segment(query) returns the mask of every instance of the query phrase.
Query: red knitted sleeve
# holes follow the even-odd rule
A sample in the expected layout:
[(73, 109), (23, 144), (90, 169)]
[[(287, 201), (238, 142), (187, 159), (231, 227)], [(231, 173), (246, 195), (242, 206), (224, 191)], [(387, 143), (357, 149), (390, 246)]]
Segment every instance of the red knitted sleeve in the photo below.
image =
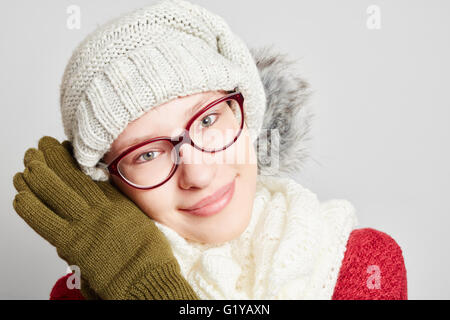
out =
[(81, 293), (79, 289), (73, 288), (75, 289), (70, 289), (68, 288), (66, 283), (68, 278), (71, 274), (69, 272), (68, 274), (64, 276), (57, 280), (57, 281), (53, 287), (50, 294), (50, 300), (85, 300)]
[(332, 299), (335, 300), (407, 300), (407, 282), (405, 265), (401, 249), (394, 239), (387, 234), (370, 228), (356, 229), (352, 231), (349, 238)]

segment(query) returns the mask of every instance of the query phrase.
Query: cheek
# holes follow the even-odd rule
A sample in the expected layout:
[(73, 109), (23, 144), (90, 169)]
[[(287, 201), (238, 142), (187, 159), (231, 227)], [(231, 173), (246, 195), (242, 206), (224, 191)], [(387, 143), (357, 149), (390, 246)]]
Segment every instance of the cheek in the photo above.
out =
[(243, 135), (242, 139), (239, 143), (239, 152), (244, 152), (242, 153), (244, 154), (240, 156), (244, 156), (244, 162), (242, 163), (243, 169), (247, 171), (250, 175), (256, 175), (257, 173), (257, 156), (255, 148), (248, 133), (246, 126), (244, 126)]
[(143, 192), (136, 197), (134, 201), (137, 205), (146, 215), (155, 220), (160, 222), (164, 220), (162, 214), (168, 210), (168, 206), (170, 206), (170, 202), (166, 199), (164, 194), (153, 192)]
[(243, 130), (238, 138), (235, 143), (226, 150), (224, 156), (224, 163), (233, 166), (238, 167), (242, 170), (254, 170), (257, 164), (256, 152), (251, 140), (249, 133), (245, 124), (244, 125)]

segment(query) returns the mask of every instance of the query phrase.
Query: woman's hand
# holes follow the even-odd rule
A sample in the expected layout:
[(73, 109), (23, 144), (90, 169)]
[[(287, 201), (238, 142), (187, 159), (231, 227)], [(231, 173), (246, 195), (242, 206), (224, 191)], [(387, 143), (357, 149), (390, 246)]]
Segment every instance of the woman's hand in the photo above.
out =
[(25, 171), (16, 173), (13, 180), (17, 193), (13, 202), (14, 209), (35, 231), (56, 247), (59, 256), (72, 265), (76, 265), (80, 268), (82, 280), (82, 293), (92, 297), (92, 290), (102, 299), (199, 299), (180, 273), (180, 269), (167, 240), (151, 219), (144, 214), (133, 202), (108, 182), (94, 181), (82, 172), (72, 154), (71, 144), (66, 140), (61, 144), (55, 139), (47, 136), (40, 139), (38, 149), (30, 148), (25, 154), (24, 161)]

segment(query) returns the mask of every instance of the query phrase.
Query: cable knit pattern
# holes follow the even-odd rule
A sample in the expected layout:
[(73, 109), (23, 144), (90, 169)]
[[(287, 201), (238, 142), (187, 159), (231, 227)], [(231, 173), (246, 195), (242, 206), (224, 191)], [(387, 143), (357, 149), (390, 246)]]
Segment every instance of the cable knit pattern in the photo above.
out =
[(238, 87), (245, 99), (245, 116), (251, 139), (255, 141), (261, 129), (266, 105), (265, 92), (254, 60), (245, 43), (231, 31), (224, 19), (199, 6), (183, 0), (164, 0), (152, 5), (139, 9), (108, 22), (90, 34), (74, 51), (65, 70), (61, 86), (60, 103), (65, 134), (74, 147), (74, 154), (82, 170), (95, 180), (107, 180), (108, 175), (97, 163), (108, 152), (112, 143), (126, 127), (130, 123), (152, 108), (179, 97), (212, 90), (232, 90)]
[(331, 299), (339, 270), (344, 254), (349, 234), (356, 224), (356, 218), (353, 207), (347, 200), (333, 200), (323, 203), (319, 202), (316, 195), (292, 179), (268, 176), (258, 176), (256, 193), (252, 215), (249, 225), (239, 238), (219, 245), (201, 244), (185, 239), (166, 226), (156, 222), (157, 226), (168, 238), (183, 275), (201, 299)]

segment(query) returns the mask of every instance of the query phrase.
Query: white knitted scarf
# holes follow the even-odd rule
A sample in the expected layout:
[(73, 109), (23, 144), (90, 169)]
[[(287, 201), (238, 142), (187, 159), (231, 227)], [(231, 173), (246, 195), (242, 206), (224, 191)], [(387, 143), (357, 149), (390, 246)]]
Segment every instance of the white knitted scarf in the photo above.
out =
[(350, 233), (357, 223), (353, 206), (347, 200), (331, 200), (320, 204), (316, 195), (292, 179), (268, 176), (258, 176), (252, 216), (246, 229), (238, 238), (219, 245), (202, 244), (185, 239), (168, 227), (155, 221), (157, 227), (166, 235), (172, 247), (174, 254), (178, 261), (183, 275), (202, 300), (217, 299), (331, 299)]

